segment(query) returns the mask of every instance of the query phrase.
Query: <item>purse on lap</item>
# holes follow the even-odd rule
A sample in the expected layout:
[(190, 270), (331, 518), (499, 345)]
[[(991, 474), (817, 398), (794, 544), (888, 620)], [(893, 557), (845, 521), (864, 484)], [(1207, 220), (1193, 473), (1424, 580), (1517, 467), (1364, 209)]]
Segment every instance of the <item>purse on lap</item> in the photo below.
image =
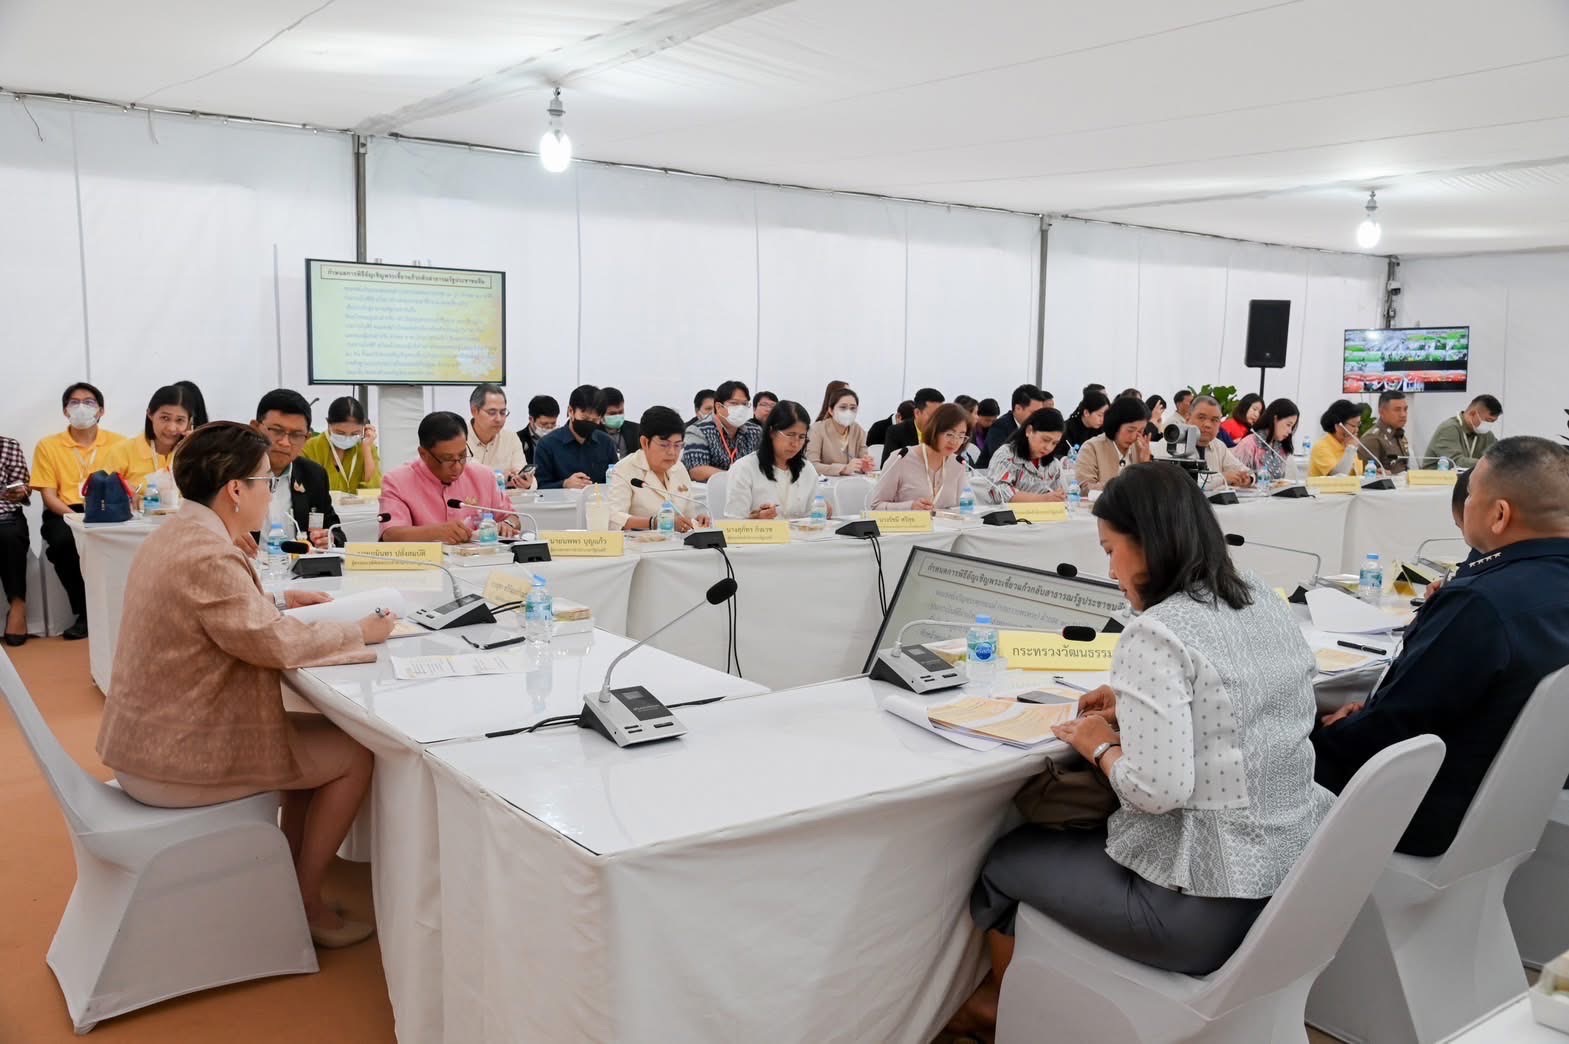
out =
[(1014, 804), (1027, 821), (1053, 829), (1070, 830), (1087, 830), (1100, 827), (1121, 804), (1104, 774), (1076, 753), (1067, 763), (1048, 757), (1041, 773), (1025, 783), (1014, 797)]

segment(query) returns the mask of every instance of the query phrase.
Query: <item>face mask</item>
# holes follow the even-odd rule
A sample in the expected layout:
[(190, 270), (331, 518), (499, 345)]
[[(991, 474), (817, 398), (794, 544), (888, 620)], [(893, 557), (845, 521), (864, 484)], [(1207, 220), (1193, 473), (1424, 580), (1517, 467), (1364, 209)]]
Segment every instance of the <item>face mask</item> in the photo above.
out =
[(612, 432), (617, 431), (623, 426), (625, 419), (624, 415), (608, 415), (604, 417), (604, 424), (607, 429)]
[(1483, 420), (1477, 422), (1474, 427), (1474, 431), (1478, 434), (1485, 434), (1490, 432), (1494, 426), (1494, 422)]
[(833, 412), (833, 419), (842, 427), (848, 427), (855, 422), (857, 415), (857, 411), (852, 409), (838, 409)]
[(749, 405), (742, 404), (738, 405), (728, 405), (726, 421), (730, 426), (738, 428), (752, 419), (752, 411)]
[(98, 423), (98, 410), (94, 407), (83, 405), (72, 405), (67, 412), (68, 420), (71, 427), (80, 430), (90, 429)]
[(537, 439), (542, 438), (548, 435), (553, 429), (542, 428), (536, 425), (531, 425), (530, 429), (533, 435)]
[(360, 444), (363, 435), (357, 434), (342, 434), (334, 432), (328, 432), (328, 439), (335, 448), (345, 451), (349, 450)]
[(596, 428), (595, 422), (589, 419), (574, 419), (570, 421), (571, 429), (578, 437), (585, 440), (591, 437)]

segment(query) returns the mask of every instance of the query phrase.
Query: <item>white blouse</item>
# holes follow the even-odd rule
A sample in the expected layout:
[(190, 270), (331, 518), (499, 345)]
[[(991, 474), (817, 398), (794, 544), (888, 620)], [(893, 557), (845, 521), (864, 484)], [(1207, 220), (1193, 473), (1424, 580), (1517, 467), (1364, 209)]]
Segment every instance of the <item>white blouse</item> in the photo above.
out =
[(1314, 757), (1308, 737), (1315, 719), (1314, 658), (1285, 602), (1255, 576), (1244, 573), (1253, 601), (1240, 611), (1175, 594), (1136, 617), (1118, 644), (1111, 671), (1122, 750), (1109, 778), (1123, 805), (1108, 821), (1107, 855), (1155, 884), (1210, 897), (1263, 898), (1273, 894), (1307, 844), (1333, 797), (1313, 781)]
[(792, 479), (789, 467), (776, 464), (772, 481), (763, 475), (756, 452), (739, 458), (730, 468), (724, 515), (730, 518), (745, 519), (754, 511), (772, 503), (779, 508), (778, 518), (805, 518), (811, 514), (811, 505), (819, 486), (819, 476), (812, 463), (804, 458), (800, 477)]

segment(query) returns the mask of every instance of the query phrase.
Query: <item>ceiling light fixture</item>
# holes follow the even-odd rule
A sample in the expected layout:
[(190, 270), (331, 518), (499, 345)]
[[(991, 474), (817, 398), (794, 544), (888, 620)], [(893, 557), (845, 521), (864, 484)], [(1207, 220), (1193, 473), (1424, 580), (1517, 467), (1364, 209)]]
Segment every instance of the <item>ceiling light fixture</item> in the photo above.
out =
[(1356, 237), (1359, 247), (1363, 249), (1371, 249), (1377, 246), (1381, 238), (1381, 226), (1376, 216), (1378, 208), (1376, 197), (1376, 190), (1372, 190), (1366, 205), (1366, 218), (1357, 226)]
[(565, 172), (572, 160), (572, 146), (570, 138), (561, 127), (561, 119), (564, 114), (561, 98), (561, 91), (558, 86), (547, 109), (550, 124), (540, 140), (538, 152), (541, 164), (546, 171), (553, 173)]

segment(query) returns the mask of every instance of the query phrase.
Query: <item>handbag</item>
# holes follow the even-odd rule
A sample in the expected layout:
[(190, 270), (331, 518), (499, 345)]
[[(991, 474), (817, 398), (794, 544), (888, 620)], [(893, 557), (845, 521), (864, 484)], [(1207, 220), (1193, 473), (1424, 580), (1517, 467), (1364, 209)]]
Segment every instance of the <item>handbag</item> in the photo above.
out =
[(84, 484), (84, 522), (89, 523), (114, 523), (131, 521), (132, 511), (130, 494), (120, 475), (98, 470), (90, 475)]
[(1040, 774), (1027, 781), (1015, 795), (1013, 803), (1028, 822), (1054, 829), (1071, 830), (1088, 830), (1101, 827), (1120, 806), (1120, 801), (1103, 772), (1078, 755), (1074, 754), (1064, 763), (1048, 757)]

